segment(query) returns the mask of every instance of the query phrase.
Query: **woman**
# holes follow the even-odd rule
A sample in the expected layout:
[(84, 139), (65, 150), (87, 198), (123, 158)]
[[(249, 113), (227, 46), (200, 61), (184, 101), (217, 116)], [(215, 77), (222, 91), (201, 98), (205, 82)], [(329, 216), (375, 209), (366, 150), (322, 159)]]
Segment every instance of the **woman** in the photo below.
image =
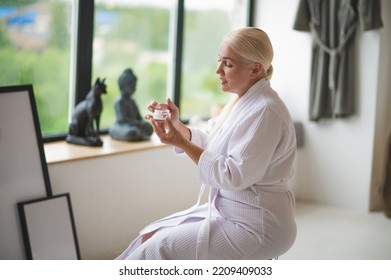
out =
[[(185, 152), (196, 164), (201, 184), (200, 198), (205, 188), (210, 190), (208, 203), (201, 205), (197, 204), (188, 210), (174, 214), (153, 223), (142, 230), (140, 234), (117, 259), (270, 259), (278, 256), (290, 249), (296, 237), (296, 225), (294, 217), (294, 196), (290, 189), (296, 146), (294, 126), (287, 109), (269, 83), (273, 70), (272, 66), (273, 50), (267, 34), (260, 29), (247, 27), (229, 33), (224, 37), (219, 49), (217, 71), (223, 91), (233, 93), (235, 97), (216, 119), (211, 120), (207, 130), (190, 129), (180, 122), (178, 109), (169, 98), (167, 103), (172, 115), (161, 122), (154, 121), (151, 115), (147, 116), (161, 142), (175, 146), (177, 152)], [(152, 113), (159, 104), (152, 102), (149, 109)]]

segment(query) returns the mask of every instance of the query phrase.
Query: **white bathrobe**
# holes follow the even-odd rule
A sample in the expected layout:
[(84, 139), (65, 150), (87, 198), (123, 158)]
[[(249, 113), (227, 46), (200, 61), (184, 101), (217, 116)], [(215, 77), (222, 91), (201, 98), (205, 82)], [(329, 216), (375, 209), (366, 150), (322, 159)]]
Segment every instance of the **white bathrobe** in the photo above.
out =
[[(198, 175), (202, 184), (198, 203), (189, 209), (172, 215), (152, 223), (142, 230), (140, 234), (117, 259), (238, 259), (270, 259), (281, 255), (291, 248), (296, 238), (296, 225), (294, 217), (294, 196), (290, 189), (290, 183), (293, 173), (293, 166), (296, 149), (296, 141), (293, 123), (287, 108), (272, 88), (268, 80), (261, 80), (254, 85), (237, 102), (217, 134), (206, 144), (209, 129), (204, 130), (192, 129), (192, 142), (204, 148), (198, 164)], [(141, 244), (140, 235), (159, 229), (149, 240)], [(199, 201), (204, 189), (210, 193), (208, 202), (200, 206)], [(211, 128), (215, 122), (213, 120), (209, 122)]]

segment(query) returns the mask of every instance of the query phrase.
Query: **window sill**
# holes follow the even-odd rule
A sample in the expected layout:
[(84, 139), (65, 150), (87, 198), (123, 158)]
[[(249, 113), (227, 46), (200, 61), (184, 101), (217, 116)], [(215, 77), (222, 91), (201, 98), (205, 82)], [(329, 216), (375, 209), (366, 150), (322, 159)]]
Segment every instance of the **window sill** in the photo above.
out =
[(70, 144), (65, 141), (52, 142), (44, 144), (45, 157), (48, 165), (50, 165), (84, 159), (108, 156), (117, 154), (141, 151), (144, 150), (166, 146), (160, 143), (159, 140), (152, 136), (151, 140), (139, 142), (130, 142), (114, 140), (108, 134), (101, 137), (104, 146), (100, 147), (92, 147)]

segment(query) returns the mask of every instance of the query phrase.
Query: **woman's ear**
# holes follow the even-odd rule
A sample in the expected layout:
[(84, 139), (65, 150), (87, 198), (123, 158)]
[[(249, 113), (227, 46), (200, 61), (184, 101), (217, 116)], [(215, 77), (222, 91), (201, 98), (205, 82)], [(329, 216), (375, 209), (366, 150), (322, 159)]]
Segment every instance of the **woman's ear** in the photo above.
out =
[(260, 63), (255, 63), (252, 65), (251, 72), (251, 77), (253, 78), (257, 78), (261, 76), (262, 75), (263, 67)]

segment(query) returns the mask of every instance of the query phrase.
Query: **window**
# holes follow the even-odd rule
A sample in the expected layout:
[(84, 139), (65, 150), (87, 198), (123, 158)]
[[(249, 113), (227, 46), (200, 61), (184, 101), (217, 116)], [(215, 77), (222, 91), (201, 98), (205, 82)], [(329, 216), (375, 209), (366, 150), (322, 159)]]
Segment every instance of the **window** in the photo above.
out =
[(170, 95), (179, 107), (185, 120), (195, 114), (208, 117), (211, 109), (204, 104), (224, 103), (227, 97), (219, 91), (219, 82), (215, 73), (218, 45), (224, 33), (234, 28), (251, 24), (251, 0), (125, 0), (3, 0), (0, 4), (0, 58), (2, 65), (8, 65), (0, 68), (0, 86), (20, 84), (33, 84), (42, 133), (46, 139), (63, 139), (68, 130), (69, 120), (75, 105), (84, 98), (97, 78), (106, 78), (108, 95), (102, 96), (104, 107), (101, 118), (101, 128), (109, 128), (115, 120), (114, 101), (120, 95), (118, 79), (125, 68), (131, 68), (139, 79), (134, 97), (142, 114), (146, 113), (145, 107), (152, 99), (163, 101)]
[(165, 0), (142, 1), (134, 0), (123, 1), (101, 0), (95, 2), (93, 49), (92, 80), (105, 77), (108, 90), (108, 94), (102, 97), (104, 104), (104, 111), (102, 115), (102, 127), (110, 127), (115, 121), (114, 101), (120, 94), (118, 78), (126, 68), (131, 68), (137, 77), (137, 87), (133, 97), (136, 101), (141, 114), (147, 113), (146, 106), (153, 100), (165, 101), (167, 93), (168, 68), (172, 54), (169, 49), (170, 23), (175, 16), (175, 1)]
[(247, 25), (247, 9), (246, 1), (242, 0), (216, 0), (212, 1), (204, 0), (185, 0), (185, 7), (184, 34), (182, 69), (181, 90), (181, 115), (185, 119), (198, 114), (201, 117), (209, 117), (213, 113), (214, 107), (223, 105), (227, 102), (230, 95), (220, 90), (220, 82), (215, 72), (218, 54), (219, 45), (224, 35), (231, 30)]
[(73, 1), (52, 1), (48, 0), (28, 1), (2, 0), (0, 4), (0, 59), (1, 63), (0, 74), (0, 86), (26, 84), (33, 84), (40, 122), (42, 134), (54, 134), (67, 132), (68, 122), (68, 101), (70, 85), (71, 57), (71, 44), (72, 14), (74, 7)]

